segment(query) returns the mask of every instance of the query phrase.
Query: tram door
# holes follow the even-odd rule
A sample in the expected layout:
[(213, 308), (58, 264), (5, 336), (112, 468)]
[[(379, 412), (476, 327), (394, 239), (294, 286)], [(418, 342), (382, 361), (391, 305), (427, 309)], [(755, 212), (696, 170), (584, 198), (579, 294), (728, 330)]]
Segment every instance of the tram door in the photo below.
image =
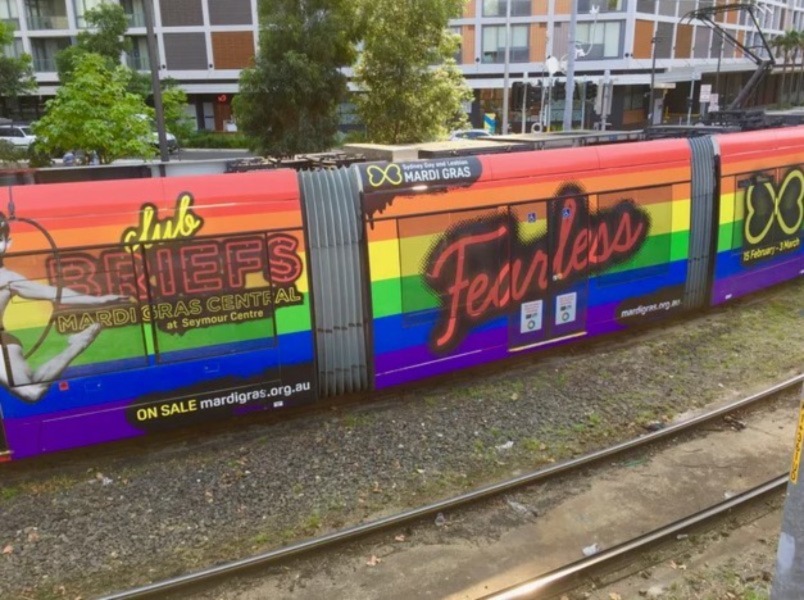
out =
[(585, 335), (588, 303), (589, 203), (587, 196), (580, 194), (511, 206), (511, 224), (517, 231), (511, 236), (510, 263), (509, 271), (512, 299), (509, 317), (509, 349), (514, 351), (544, 344), (555, 340)]

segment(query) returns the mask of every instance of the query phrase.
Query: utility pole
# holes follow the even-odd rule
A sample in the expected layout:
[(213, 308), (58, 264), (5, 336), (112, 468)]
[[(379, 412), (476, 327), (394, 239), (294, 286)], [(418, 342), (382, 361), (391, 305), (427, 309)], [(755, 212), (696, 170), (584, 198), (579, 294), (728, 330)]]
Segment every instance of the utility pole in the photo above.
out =
[(652, 126), (654, 121), (654, 104), (655, 106), (654, 97), (655, 81), (656, 59), (656, 47), (657, 37), (655, 36), (651, 40), (652, 48), (652, 61), (651, 74), (650, 89), (648, 113), (648, 120), (647, 127)]
[(572, 129), (573, 115), (574, 79), (576, 52), (576, 36), (578, 9), (578, 2), (571, 2), (571, 13), (569, 30), (568, 53), (567, 74), (565, 90), (565, 101), (563, 121), (563, 130), (568, 131)]
[(688, 126), (691, 125), (691, 121), (692, 109), (694, 102), (695, 83), (697, 78), (697, 72), (693, 69), (690, 82), (690, 94), (688, 100), (687, 123)]
[(526, 133), (527, 118), (526, 115), (529, 84), (528, 81), (528, 74), (527, 72), (524, 73), (523, 88), (522, 111), (522, 118), (521, 133), (524, 134)]
[(506, 0), (506, 8), (505, 37), (506, 41), (504, 59), (504, 79), (503, 102), (503, 111), (502, 134), (507, 136), (509, 123), (509, 87), (510, 65), (511, 28), (510, 17), (511, 19), (511, 6), (512, 0)]
[(162, 100), (161, 85), (159, 77), (159, 63), (158, 50), (155, 38), (154, 29), (154, 9), (153, 0), (144, 0), (143, 4), (146, 28), (148, 49), (152, 83), (152, 89), (154, 100), (155, 116), (159, 142), (160, 156), (161, 162), (169, 162), (169, 155), (165, 126), (163, 105)]

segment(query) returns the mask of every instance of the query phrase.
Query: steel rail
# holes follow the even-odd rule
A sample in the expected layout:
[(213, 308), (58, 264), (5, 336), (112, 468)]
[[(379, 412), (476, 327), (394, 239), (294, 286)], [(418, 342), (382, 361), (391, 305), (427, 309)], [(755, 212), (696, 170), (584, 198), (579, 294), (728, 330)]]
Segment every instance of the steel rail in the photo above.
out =
[(590, 575), (607, 564), (630, 555), (643, 552), (650, 547), (694, 527), (721, 517), (732, 509), (744, 506), (764, 496), (785, 489), (790, 475), (786, 473), (734, 497), (633, 539), (593, 555), (484, 597), (480, 600), (521, 600), (531, 598), (543, 598), (567, 591), (573, 587), (572, 583)]
[(196, 585), (259, 566), (263, 567), (297, 555), (348, 541), (426, 517), (436, 513), (477, 502), (514, 489), (552, 478), (558, 475), (652, 443), (749, 406), (768, 397), (802, 384), (804, 380), (804, 374), (799, 374), (766, 389), (703, 414), (631, 440), (570, 460), (427, 505), (347, 528), (281, 548), (140, 587), (102, 597), (100, 600), (129, 600), (163, 595), (168, 592)]

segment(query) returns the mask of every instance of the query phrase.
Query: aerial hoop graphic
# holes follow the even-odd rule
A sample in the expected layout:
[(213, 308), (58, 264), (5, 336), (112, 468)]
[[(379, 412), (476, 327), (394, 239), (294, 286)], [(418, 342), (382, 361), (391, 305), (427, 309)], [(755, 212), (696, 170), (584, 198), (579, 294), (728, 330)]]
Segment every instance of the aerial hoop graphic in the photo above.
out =
[[(80, 354), (89, 347), (101, 331), (101, 325), (96, 323), (69, 337), (67, 346), (45, 362), (34, 371), (29, 364), (29, 358), (40, 349), (52, 331), (58, 309), (60, 305), (98, 306), (128, 301), (128, 297), (116, 295), (94, 296), (80, 293), (65, 287), (62, 283), (62, 267), (58, 246), (49, 231), (34, 219), (17, 216), (12, 194), (8, 206), (9, 217), (0, 211), (0, 342), (2, 342), (3, 360), (0, 364), (0, 383), (16, 396), (26, 402), (38, 402), (48, 390), (53, 382), (70, 364)], [(41, 233), (49, 244), (57, 269), (57, 285), (33, 281), (24, 275), (10, 270), (4, 263), (4, 259), (11, 246), (12, 223), (24, 223)], [(51, 302), (53, 309), (43, 331), (27, 353), (23, 351), (23, 343), (5, 328), (4, 318), (9, 304), (15, 296), (30, 300), (41, 300)]]

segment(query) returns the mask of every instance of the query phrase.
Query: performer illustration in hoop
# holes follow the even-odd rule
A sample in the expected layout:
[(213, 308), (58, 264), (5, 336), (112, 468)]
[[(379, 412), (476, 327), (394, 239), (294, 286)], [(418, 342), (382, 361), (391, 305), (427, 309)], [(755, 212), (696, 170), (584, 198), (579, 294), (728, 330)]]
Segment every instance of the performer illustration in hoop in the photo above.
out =
[[(3, 356), (0, 362), (0, 382), (21, 399), (28, 402), (37, 402), (46, 392), (51, 384), (78, 355), (90, 346), (101, 330), (101, 325), (96, 323), (69, 337), (67, 347), (33, 372), (30, 368), (19, 339), (10, 333), (0, 324), (0, 343), (2, 343)], [(60, 290), (54, 286), (33, 282), (5, 267), (3, 259), (11, 244), (9, 219), (0, 211), (0, 323), (2, 322), (7, 306), (15, 295), (32, 300), (47, 300), (67, 305), (97, 306), (128, 301), (128, 297), (116, 295), (93, 296), (79, 293), (73, 290), (66, 288)]]

